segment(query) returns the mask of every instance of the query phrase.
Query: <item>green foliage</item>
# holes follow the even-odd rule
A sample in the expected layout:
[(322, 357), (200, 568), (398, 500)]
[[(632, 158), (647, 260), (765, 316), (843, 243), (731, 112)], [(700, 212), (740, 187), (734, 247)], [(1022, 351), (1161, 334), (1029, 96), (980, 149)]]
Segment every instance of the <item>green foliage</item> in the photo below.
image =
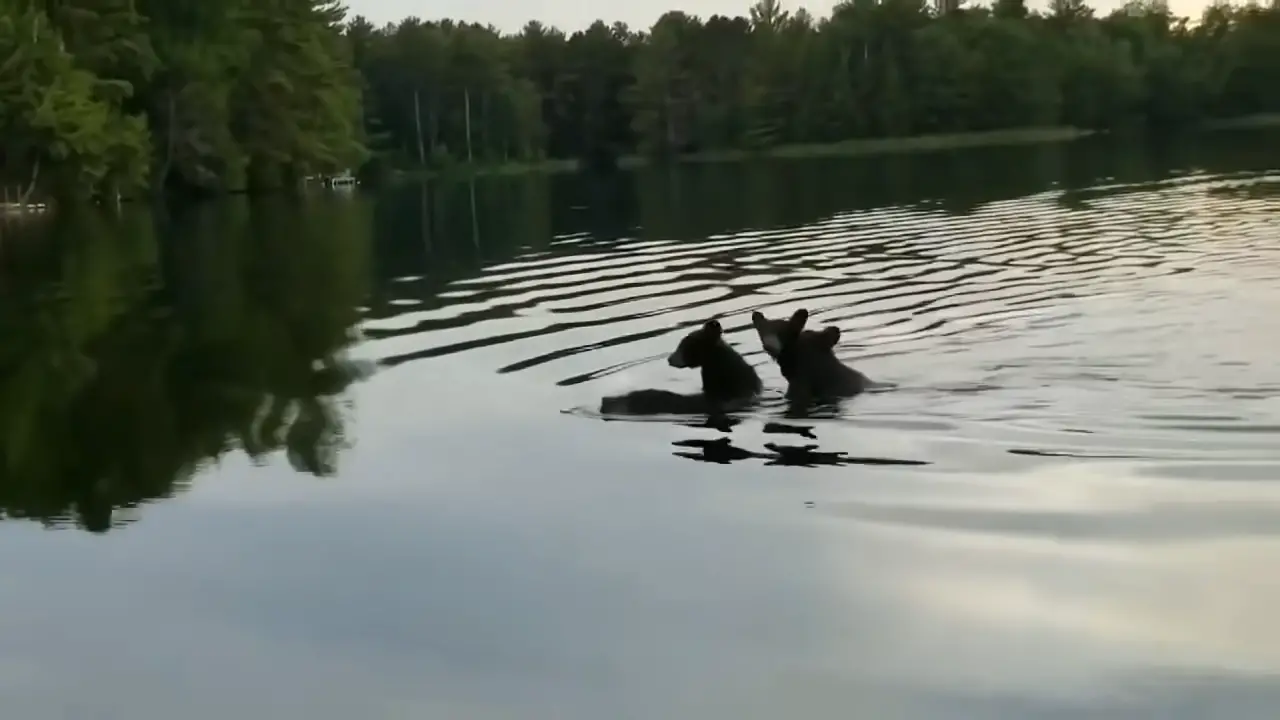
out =
[(1136, 0), (1102, 18), (1081, 0), (1054, 0), (1046, 12), (1031, 11), (1023, 0), (997, 0), (987, 8), (956, 2), (845, 0), (821, 21), (802, 11), (789, 15), (776, 0), (760, 0), (741, 17), (701, 19), (676, 10), (662, 15), (646, 33), (598, 23), (571, 36), (533, 21), (515, 36), (474, 24), (412, 19), (377, 29), (358, 16), (345, 27), (366, 96), (365, 125), (375, 150), (387, 161), (403, 165), (444, 165), (469, 158), (481, 162), (650, 154), (669, 155), (693, 151), (758, 150), (781, 144), (829, 143), (848, 139), (1067, 125), (1099, 130), (1141, 124), (1160, 129), (1184, 127), (1204, 120), (1280, 110), (1280, 5), (1212, 6), (1197, 24), (1175, 17), (1162, 0)]
[(296, 175), (337, 171), (359, 165), (366, 158), (359, 77), (352, 65), (341, 8), (330, 0), (284, 0), (268, 4), (239, 0), (60, 0), (41, 3), (0, 0), (0, 183), (76, 195), (182, 187), (213, 191), (240, 189), (251, 178), (275, 186)]
[(1023, 0), (996, 0), (988, 8), (949, 0), (845, 0), (825, 19), (784, 11), (777, 0), (759, 0), (740, 17), (699, 18), (680, 11), (666, 12), (646, 33), (600, 22), (570, 35), (533, 21), (512, 36), (481, 25), (411, 18), (379, 29), (330, 0), (60, 0), (41, 3), (0, 0), (0, 184), (75, 194), (181, 188), (205, 193), (284, 185), (301, 176), (368, 166), (448, 167), (460, 162), (496, 164), (572, 158), (603, 166), (632, 153), (667, 156), (697, 151), (757, 151), (780, 145), (1065, 125), (1094, 129), (1139, 125), (1168, 130), (1209, 120), (1280, 111), (1280, 5), (1212, 5), (1196, 23), (1173, 16), (1164, 0), (1136, 0), (1101, 18), (1081, 0), (1053, 0), (1045, 12), (1030, 11)]
[(92, 188), (109, 179), (127, 186), (140, 186), (147, 176), (146, 155), (149, 141), (146, 126), (139, 118), (121, 113), (119, 101), (132, 91), (128, 85), (103, 84), (92, 72), (79, 67), (50, 18), (41, 10), (12, 8), (0, 18), (0, 57), (6, 58), (0, 68), (0, 150), (3, 154), (5, 175), (35, 182), (42, 167), (47, 176), (63, 177), (71, 189)]

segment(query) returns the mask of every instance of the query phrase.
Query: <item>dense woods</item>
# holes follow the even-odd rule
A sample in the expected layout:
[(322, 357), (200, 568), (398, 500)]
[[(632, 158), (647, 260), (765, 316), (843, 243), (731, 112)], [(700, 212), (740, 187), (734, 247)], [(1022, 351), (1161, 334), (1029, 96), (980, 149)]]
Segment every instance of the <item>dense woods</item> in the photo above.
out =
[(443, 167), (458, 161), (501, 163), (563, 158), (610, 165), (618, 156), (765, 149), (779, 145), (829, 143), (855, 139), (1057, 126), (1176, 128), (1198, 121), (1280, 111), (1280, 5), (1212, 6), (1196, 22), (1174, 16), (1162, 2), (1138, 0), (1102, 18), (1080, 0), (1053, 0), (1047, 13), (1031, 12), (1022, 0), (997, 0), (989, 7), (967, 7), (952, 0), (856, 0), (839, 4), (827, 19), (783, 10), (777, 0), (760, 0), (741, 17), (698, 18), (670, 11), (645, 32), (600, 22), (572, 35), (532, 21), (514, 36), (473, 24), (409, 20), (379, 29), (330, 0), (0, 0), (0, 184), (24, 194), (39, 189), (87, 194), (160, 188), (215, 191), (280, 186), (304, 175), (354, 168), (371, 159), (403, 167)]
[(609, 159), (620, 155), (763, 149), (784, 144), (830, 143), (861, 138), (954, 133), (1065, 125), (1092, 129), (1125, 126), (1179, 127), (1201, 120), (1280, 111), (1280, 7), (1212, 5), (1197, 22), (1173, 16), (1165, 3), (1139, 0), (1101, 18), (1080, 0), (1054, 0), (1046, 13), (1031, 12), (1022, 0), (997, 0), (990, 8), (907, 0), (856, 0), (839, 4), (828, 19), (784, 11), (777, 0), (760, 0), (742, 17), (698, 18), (670, 11), (645, 32), (600, 22), (570, 35), (532, 21), (514, 36), (476, 25), (412, 20), (379, 29), (356, 17), (346, 27), (355, 63), (365, 81), (365, 115), (372, 147), (399, 162), (438, 164), (469, 157), (488, 162), (549, 158)]
[(345, 13), (338, 3), (313, 0), (53, 0), (0, 0), (0, 185), (20, 187), (23, 194), (40, 187), (81, 194), (166, 187), (193, 190), (237, 189), (253, 185), (273, 186), (295, 174), (326, 171), (359, 163), (366, 156), (361, 140), (359, 83), (340, 32)]

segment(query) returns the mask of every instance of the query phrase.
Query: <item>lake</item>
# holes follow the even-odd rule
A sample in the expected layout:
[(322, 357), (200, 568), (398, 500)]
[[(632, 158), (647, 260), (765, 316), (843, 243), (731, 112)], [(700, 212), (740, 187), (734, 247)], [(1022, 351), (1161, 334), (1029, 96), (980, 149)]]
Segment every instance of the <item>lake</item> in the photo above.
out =
[[(1280, 441), (1280, 134), (1250, 131), (1159, 143), (1105, 141), (889, 157), (695, 165), (611, 177), (499, 177), (287, 200), (225, 200), (154, 217), (130, 208), (114, 219), (67, 211), (0, 235), (0, 548), (0, 698), (12, 718), (130, 720), (421, 718), (901, 718), (1274, 718), (1280, 690)], [(716, 316), (776, 397), (786, 386), (749, 325), (752, 309), (781, 317), (800, 307), (844, 331), (839, 356), (893, 389), (863, 395), (824, 415), (792, 418), (773, 399), (727, 423), (601, 418), (600, 396), (648, 386), (694, 391), (698, 377), (663, 360), (688, 329)]]

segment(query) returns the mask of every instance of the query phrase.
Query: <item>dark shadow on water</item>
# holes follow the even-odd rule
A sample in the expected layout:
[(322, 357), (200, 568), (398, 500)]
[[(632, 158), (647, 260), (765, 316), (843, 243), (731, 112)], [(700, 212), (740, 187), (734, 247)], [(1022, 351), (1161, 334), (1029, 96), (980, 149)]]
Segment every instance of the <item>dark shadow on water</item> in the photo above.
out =
[(768, 422), (762, 427), (762, 432), (768, 434), (787, 434), (798, 435), (810, 439), (816, 439), (812, 426), (804, 426), (792, 425), (775, 422)]
[[(724, 464), (754, 459), (763, 461), (766, 465), (806, 467), (856, 465), (882, 465), (919, 466), (932, 464), (925, 461), (859, 456), (852, 456), (842, 451), (820, 450), (818, 444), (812, 443), (800, 445), (767, 442), (762, 445), (763, 452), (748, 450), (735, 445), (729, 436), (710, 439), (702, 438), (674, 441), (675, 456), (709, 463)], [(596, 418), (607, 421), (640, 422), (653, 422), (694, 429), (708, 429), (728, 434), (754, 417), (749, 413), (707, 415), (694, 418), (673, 416), (639, 415), (607, 415), (583, 408), (576, 408), (562, 413)], [(766, 435), (789, 435), (817, 441), (816, 427), (766, 419), (759, 428)], [(833, 411), (830, 417), (838, 417), (838, 411)], [(815, 415), (807, 415), (815, 419), (822, 419)], [(767, 408), (756, 407), (757, 412)]]
[(851, 456), (841, 451), (821, 451), (816, 444), (800, 445), (785, 445), (777, 443), (766, 443), (762, 446), (766, 452), (751, 451), (734, 445), (729, 437), (711, 439), (698, 438), (672, 442), (677, 448), (690, 448), (697, 451), (677, 450), (672, 455), (701, 462), (728, 464), (744, 460), (757, 459), (770, 466), (810, 467), (856, 465), (884, 465), (915, 466), (930, 465), (925, 461)]
[(718, 438), (716, 439), (695, 439), (673, 442), (676, 447), (696, 448), (699, 452), (678, 451), (673, 453), (676, 457), (682, 457), (709, 463), (727, 464), (741, 460), (759, 457), (756, 453), (734, 446), (728, 438)]
[(1012, 448), (1006, 450), (1009, 454), (1034, 457), (1052, 457), (1082, 459), (1122, 459), (1126, 460), (1147, 459), (1148, 456), (1129, 454), (1067, 451), (1061, 450), (1046, 450), (1030, 448)]
[(840, 418), (844, 411), (844, 401), (805, 402), (788, 400), (782, 416), (790, 420), (823, 419), (827, 420)]
[(744, 421), (740, 418), (722, 414), (708, 415), (702, 422), (692, 422), (684, 423), (686, 427), (708, 429), (713, 429), (725, 433), (731, 432), (733, 428), (739, 425)]
[(98, 533), (129, 520), (131, 508), (176, 494), (206, 465), (238, 450), (259, 463), (279, 454), (298, 472), (327, 477), (336, 473), (338, 455), (348, 443), (346, 389), (371, 371), (347, 356), (368, 282), (369, 221), (359, 201), (239, 201), (204, 205), (161, 219), (132, 208), (119, 218), (62, 207), (38, 239), (6, 262), (0, 285), (0, 518), (34, 520), (52, 527), (74, 525)]

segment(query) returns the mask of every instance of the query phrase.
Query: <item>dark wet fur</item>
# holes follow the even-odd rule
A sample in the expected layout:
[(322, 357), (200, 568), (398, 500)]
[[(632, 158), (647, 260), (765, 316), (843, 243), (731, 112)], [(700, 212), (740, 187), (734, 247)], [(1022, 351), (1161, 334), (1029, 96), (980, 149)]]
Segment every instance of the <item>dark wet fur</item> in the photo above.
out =
[(656, 415), (675, 414), (679, 415), (692, 414), (707, 414), (717, 411), (716, 406), (702, 393), (688, 395), (661, 389), (641, 389), (621, 395), (604, 397), (601, 402), (600, 412), (608, 414)]
[(735, 350), (723, 340), (721, 324), (713, 319), (684, 337), (667, 361), (675, 367), (699, 368), (702, 384), (701, 393), (687, 395), (659, 389), (645, 389), (603, 398), (601, 404), (601, 413), (647, 415), (674, 414), (708, 414), (738, 409), (751, 403), (764, 387), (754, 368)]
[(753, 313), (752, 320), (764, 348), (777, 363), (788, 384), (788, 396), (792, 398), (827, 399), (855, 396), (871, 386), (871, 381), (860, 372), (844, 364), (835, 356), (834, 349), (840, 339), (841, 332), (837, 326), (828, 326), (819, 331), (803, 329), (808, 318), (808, 310), (799, 309), (787, 320), (769, 319), (758, 311)]

